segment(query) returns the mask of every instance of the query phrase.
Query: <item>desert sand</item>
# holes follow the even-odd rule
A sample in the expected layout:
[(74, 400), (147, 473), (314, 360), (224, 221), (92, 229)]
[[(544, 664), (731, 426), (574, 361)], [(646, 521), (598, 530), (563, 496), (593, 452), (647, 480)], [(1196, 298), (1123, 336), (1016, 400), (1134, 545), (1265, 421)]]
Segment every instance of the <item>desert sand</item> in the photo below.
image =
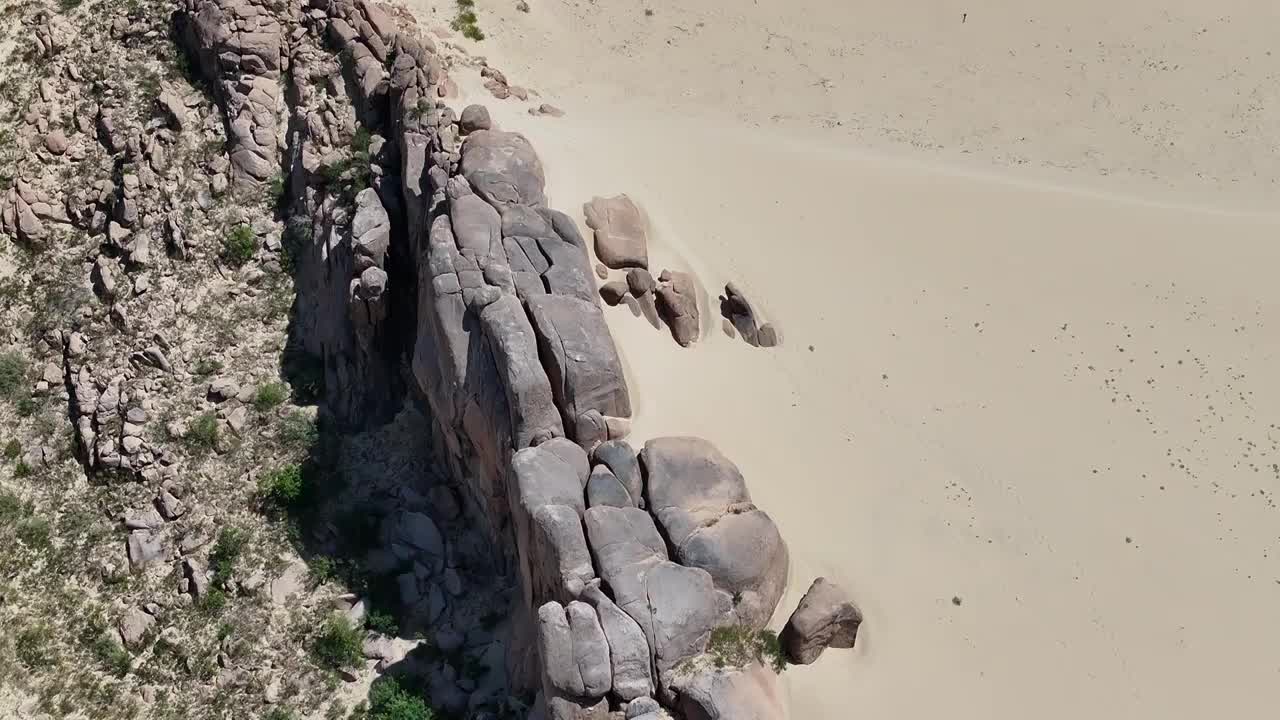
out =
[[(1185, 718), (1261, 716), (1280, 702), (1280, 585), (1274, 493), (1280, 490), (1280, 337), (1272, 324), (1280, 311), (1280, 216), (1274, 212), (1280, 173), (1280, 60), (1269, 51), (1280, 11), (1273, 3), (1233, 0), (1208, 4), (987, 2), (980, 8), (949, 1), (755, 0), (749, 3), (532, 0), (526, 14), (511, 0), (477, 0), (483, 43), (452, 40), (541, 94), (527, 102), (488, 98), (473, 68), (454, 71), (464, 97), (488, 105), (499, 125), (526, 133), (546, 164), (552, 204), (569, 211), (594, 196), (628, 192), (650, 216), (652, 267), (690, 268), (713, 296), (730, 279), (745, 288), (784, 335), (780, 348), (758, 349), (723, 336), (714, 307), (705, 308), (703, 340), (686, 350), (621, 307), (607, 310), (638, 404), (633, 440), (682, 432), (706, 436), (741, 466), (758, 504), (775, 518), (792, 550), (792, 586), (776, 617), (780, 625), (815, 575), (826, 575), (850, 589), (866, 617), (855, 651), (828, 651), (814, 666), (789, 668), (785, 676), (795, 718)], [(530, 117), (525, 109), (546, 100), (566, 110), (565, 118)], [(418, 14), (439, 27), (451, 11), (423, 4)]]

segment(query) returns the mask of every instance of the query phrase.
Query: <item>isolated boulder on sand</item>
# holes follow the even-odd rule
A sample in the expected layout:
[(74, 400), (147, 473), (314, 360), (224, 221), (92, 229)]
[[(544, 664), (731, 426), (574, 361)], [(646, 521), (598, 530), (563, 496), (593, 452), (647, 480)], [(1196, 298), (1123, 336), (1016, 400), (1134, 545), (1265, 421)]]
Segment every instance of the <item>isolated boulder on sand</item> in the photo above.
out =
[(594, 231), (596, 255), (602, 263), (611, 268), (617, 269), (629, 267), (648, 268), (647, 245), (647, 236), (644, 219), (639, 209), (627, 195), (619, 195), (612, 198), (594, 198), (583, 207), (587, 223)]
[(812, 664), (826, 648), (853, 648), (862, 618), (861, 613), (842, 588), (820, 576), (812, 584), (789, 619), (779, 638), (783, 649), (789, 661), (796, 664)]

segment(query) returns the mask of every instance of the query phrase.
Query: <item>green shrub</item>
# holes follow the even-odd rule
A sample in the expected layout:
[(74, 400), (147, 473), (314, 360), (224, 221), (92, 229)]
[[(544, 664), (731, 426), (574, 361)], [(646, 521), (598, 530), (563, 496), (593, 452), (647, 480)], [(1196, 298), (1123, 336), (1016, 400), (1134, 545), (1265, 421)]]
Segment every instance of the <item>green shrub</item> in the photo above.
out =
[(708, 645), (708, 649), (717, 667), (734, 666), (744, 666), (756, 661), (772, 667), (775, 672), (783, 672), (787, 663), (776, 634), (769, 629), (755, 630), (746, 626), (726, 626), (713, 629)]
[(0, 526), (6, 526), (10, 525), (18, 519), (23, 513), (23, 507), (21, 502), (18, 497), (6, 491), (0, 490)]
[(254, 257), (257, 247), (257, 238), (252, 228), (244, 224), (239, 224), (224, 238), (223, 244), (222, 259), (229, 265), (236, 267), (242, 266)]
[(109, 634), (104, 632), (93, 642), (92, 649), (94, 655), (108, 672), (118, 677), (123, 677), (129, 672), (131, 664), (131, 656), (118, 641)]
[(231, 576), (249, 540), (248, 534), (244, 530), (233, 527), (228, 527), (222, 529), (209, 557), (211, 566), (214, 571), (214, 582), (220, 585), (225, 583)]
[(366, 619), (366, 627), (370, 630), (389, 636), (394, 636), (399, 634), (399, 627), (397, 622), (391, 614), (383, 611), (371, 611)]
[(219, 428), (216, 414), (212, 411), (198, 416), (192, 423), (188, 430), (185, 440), (188, 446), (199, 454), (215, 449), (219, 436)]
[(257, 389), (254, 400), (254, 405), (259, 412), (266, 412), (276, 407), (285, 401), (289, 395), (287, 389), (283, 384), (276, 382), (270, 382), (262, 385)]
[(28, 390), (27, 381), (29, 368), (26, 359), (15, 351), (7, 351), (0, 354), (0, 395), (11, 400), (16, 400)]
[(38, 410), (39, 406), (35, 398), (28, 396), (21, 396), (16, 403), (16, 410), (20, 417), (29, 417), (35, 414)]
[(22, 447), (20, 441), (16, 439), (10, 439), (6, 444), (3, 451), (4, 457), (11, 460), (16, 458), (22, 453)]
[(23, 460), (19, 460), (14, 467), (14, 476), (17, 478), (22, 478), (30, 476), (33, 471), (29, 464), (28, 464)]
[(296, 720), (297, 716), (290, 710), (280, 707), (273, 708), (263, 716), (263, 720)]
[(404, 690), (394, 677), (387, 676), (374, 683), (370, 690), (369, 701), (368, 720), (433, 720), (434, 714), (421, 697)]
[(262, 477), (259, 483), (259, 495), (263, 503), (277, 510), (286, 510), (298, 506), (304, 497), (305, 493), (305, 479), (301, 468), (298, 464), (293, 464), (268, 473)]
[(295, 411), (282, 418), (280, 422), (280, 439), (289, 448), (300, 449), (308, 448), (315, 444), (318, 434), (315, 421), (308, 414), (301, 411)]
[(198, 360), (194, 368), (195, 374), (205, 376), (219, 372), (223, 368), (223, 364), (219, 360), (208, 358), (203, 358)]
[(15, 641), (15, 654), (22, 663), (29, 668), (36, 668), (46, 665), (50, 662), (48, 647), (52, 639), (52, 634), (48, 627), (43, 625), (39, 625), (24, 629), (18, 635)]
[(227, 603), (227, 598), (224, 592), (216, 588), (209, 588), (199, 600), (197, 606), (200, 612), (208, 616), (217, 616), (222, 612)]
[(320, 634), (316, 639), (312, 648), (313, 654), (320, 665), (334, 669), (354, 667), (362, 661), (362, 633), (343, 616), (333, 615), (326, 621)]
[(16, 533), (18, 538), (23, 544), (32, 549), (41, 549), (48, 548), (51, 544), (51, 528), (48, 521), (40, 518), (29, 517), (19, 522), (16, 527)]
[(318, 556), (311, 559), (308, 564), (308, 570), (309, 580), (313, 585), (317, 586), (337, 578), (339, 569), (338, 565), (332, 558), (325, 556)]

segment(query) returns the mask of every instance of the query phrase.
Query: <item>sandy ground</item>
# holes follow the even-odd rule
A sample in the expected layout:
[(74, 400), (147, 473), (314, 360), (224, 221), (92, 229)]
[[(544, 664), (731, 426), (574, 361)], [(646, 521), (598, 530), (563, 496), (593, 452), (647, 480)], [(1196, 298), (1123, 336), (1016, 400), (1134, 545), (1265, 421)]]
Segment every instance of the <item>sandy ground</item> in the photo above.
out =
[[(757, 503), (777, 520), (793, 551), (792, 585), (779, 621), (817, 574), (850, 588), (867, 615), (857, 650), (828, 652), (815, 666), (788, 669), (794, 718), (1195, 718), (1270, 714), (1280, 698), (1278, 514), (1273, 495), (1280, 487), (1280, 388), (1271, 374), (1280, 354), (1279, 215), (1266, 211), (1276, 198), (1280, 62), (1265, 47), (1280, 12), (1273, 3), (1232, 0), (1172, 10), (1153, 2), (987, 3), (980, 13), (955, 2), (884, 3), (861, 0), (757, 0), (749, 3), (532, 0), (528, 15), (503, 0), (477, 0), (486, 42), (468, 46), (569, 113), (563, 118), (529, 117), (524, 103), (486, 100), (500, 125), (529, 135), (547, 166), (552, 204), (575, 213), (590, 196), (626, 191), (643, 205), (654, 227), (654, 267), (688, 267), (713, 291), (732, 279), (744, 287), (783, 331), (783, 346), (764, 351), (724, 337), (714, 316), (696, 349), (684, 350), (621, 307), (607, 311), (638, 399), (635, 441), (659, 434), (698, 433), (716, 442), (745, 471)], [(484, 99), (473, 72), (457, 75), (470, 97)]]

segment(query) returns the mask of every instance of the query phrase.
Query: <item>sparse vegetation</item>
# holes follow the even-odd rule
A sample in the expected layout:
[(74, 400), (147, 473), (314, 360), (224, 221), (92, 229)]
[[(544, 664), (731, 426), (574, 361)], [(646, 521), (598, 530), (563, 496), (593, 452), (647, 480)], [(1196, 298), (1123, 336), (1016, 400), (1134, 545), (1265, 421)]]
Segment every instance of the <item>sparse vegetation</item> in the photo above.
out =
[(325, 667), (336, 669), (352, 667), (358, 664), (362, 658), (361, 650), (362, 638), (360, 631), (356, 628), (343, 616), (333, 615), (325, 622), (319, 636), (315, 639), (312, 650), (317, 663)]
[(11, 439), (5, 444), (3, 452), (5, 458), (11, 460), (16, 459), (22, 453), (22, 446), (20, 441), (16, 439)]
[(265, 474), (259, 482), (259, 496), (264, 505), (269, 509), (276, 511), (285, 511), (296, 507), (302, 502), (306, 493), (305, 478), (301, 467), (295, 463)]
[(209, 555), (210, 565), (214, 572), (214, 584), (223, 586), (231, 576), (248, 542), (248, 534), (237, 527), (222, 528), (215, 545)]
[(93, 654), (108, 672), (118, 677), (123, 677), (128, 673), (131, 665), (131, 657), (121, 644), (108, 632), (100, 632), (92, 645)]
[(16, 524), (16, 535), (23, 544), (32, 549), (41, 549), (48, 548), (51, 544), (51, 528), (49, 522), (41, 518), (29, 517)]
[(315, 421), (303, 411), (294, 411), (281, 418), (279, 426), (280, 441), (288, 448), (294, 450), (310, 448), (315, 443), (318, 437), (318, 433)]
[(223, 369), (223, 364), (218, 360), (210, 358), (202, 358), (196, 362), (193, 371), (194, 373), (201, 376), (207, 376), (218, 372)]
[(366, 716), (367, 720), (432, 720), (435, 716), (422, 697), (405, 689), (395, 677), (388, 676), (380, 679), (370, 688), (369, 699), (369, 707)]
[(27, 391), (28, 364), (24, 357), (15, 351), (7, 351), (0, 354), (0, 396), (15, 402)]
[(474, 0), (456, 0), (457, 8), (457, 13), (451, 23), (451, 27), (468, 39), (479, 42), (485, 39), (485, 35), (478, 25), (478, 20), (475, 10)]
[(241, 267), (252, 259), (257, 249), (257, 238), (252, 228), (245, 224), (237, 224), (226, 236), (223, 241), (222, 260), (232, 267)]
[(215, 616), (220, 614), (224, 609), (227, 603), (227, 598), (224, 592), (217, 588), (211, 588), (198, 600), (198, 608), (201, 613), (210, 616)]
[(389, 613), (375, 610), (370, 612), (366, 619), (366, 626), (369, 630), (390, 636), (398, 635), (399, 631), (399, 625), (393, 616)]
[(767, 629), (756, 630), (745, 626), (725, 626), (713, 630), (708, 645), (708, 651), (717, 667), (742, 666), (758, 661), (770, 667), (776, 672), (783, 672), (787, 663), (776, 633)]
[(49, 646), (52, 640), (52, 633), (46, 625), (37, 625), (26, 628), (19, 633), (15, 641), (15, 655), (27, 668), (34, 669), (44, 666), (50, 662)]
[(219, 428), (216, 413), (208, 412), (197, 417), (191, 424), (187, 431), (185, 439), (187, 445), (197, 454), (204, 454), (214, 449), (219, 438)]
[(261, 385), (257, 390), (255, 394), (254, 401), (255, 408), (260, 412), (266, 412), (276, 407), (285, 401), (288, 396), (288, 390), (283, 384), (276, 382), (272, 382)]

